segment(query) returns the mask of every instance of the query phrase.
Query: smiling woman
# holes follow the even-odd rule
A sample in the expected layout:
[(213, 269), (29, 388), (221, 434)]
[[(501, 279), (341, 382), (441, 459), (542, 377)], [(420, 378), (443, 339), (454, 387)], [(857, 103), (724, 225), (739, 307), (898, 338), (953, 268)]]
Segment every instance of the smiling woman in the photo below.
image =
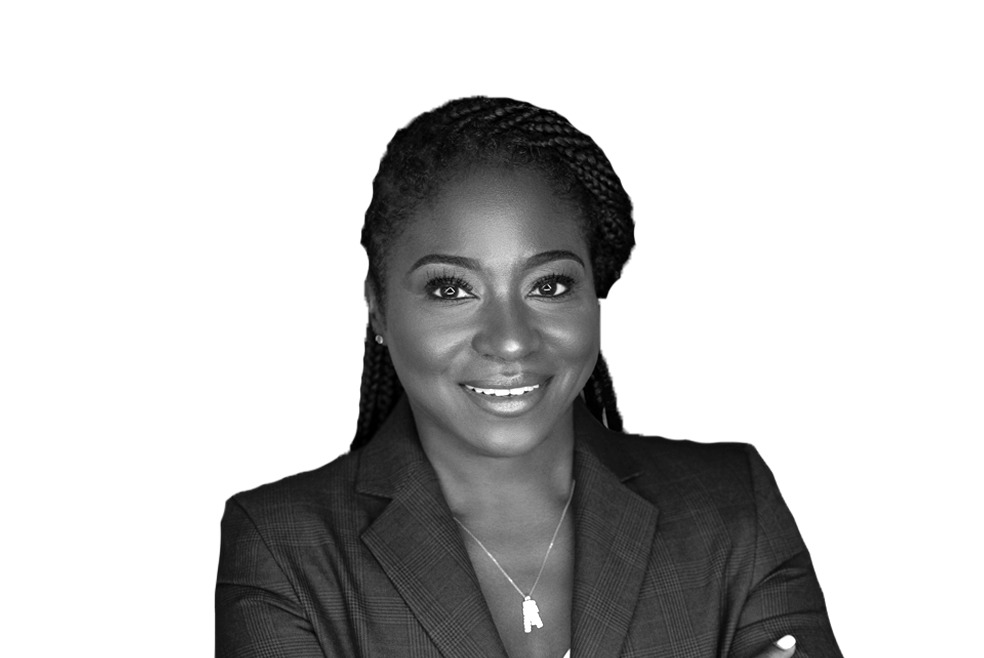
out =
[(556, 113), (509, 99), (472, 98), (455, 101), (422, 115), (396, 134), (381, 163), (362, 236), (371, 263), (365, 286), (369, 320), (358, 429), (350, 453), (323, 467), (231, 498), (226, 507), (216, 600), (217, 655), (238, 656), (574, 656), (839, 656), (808, 552), (765, 464), (750, 445), (699, 444), (623, 434), (611, 381), (600, 353), (600, 300), (617, 279), (634, 243), (630, 201), (608, 160), (595, 143)]

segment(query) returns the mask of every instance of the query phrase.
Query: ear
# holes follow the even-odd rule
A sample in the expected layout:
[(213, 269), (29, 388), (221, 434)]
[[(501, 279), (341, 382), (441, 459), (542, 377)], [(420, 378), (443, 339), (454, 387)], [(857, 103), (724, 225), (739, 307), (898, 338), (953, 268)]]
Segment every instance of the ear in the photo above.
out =
[(372, 282), (367, 278), (364, 285), (364, 291), (369, 313), (369, 321), (373, 332), (378, 335), (382, 335), (385, 339), (385, 325), (378, 295)]

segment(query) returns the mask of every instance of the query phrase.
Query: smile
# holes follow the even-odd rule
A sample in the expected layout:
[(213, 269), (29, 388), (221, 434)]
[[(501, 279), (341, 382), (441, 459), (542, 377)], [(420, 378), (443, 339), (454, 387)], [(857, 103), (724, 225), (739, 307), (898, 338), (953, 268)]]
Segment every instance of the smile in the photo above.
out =
[(545, 395), (551, 381), (550, 377), (525, 376), (501, 385), (492, 380), (461, 383), (461, 387), (466, 396), (481, 409), (494, 416), (502, 418), (510, 418), (522, 415), (537, 407)]
[(540, 384), (514, 388), (481, 388), (464, 384), (465, 388), (482, 395), (500, 397), (514, 397), (528, 394), (540, 388)]

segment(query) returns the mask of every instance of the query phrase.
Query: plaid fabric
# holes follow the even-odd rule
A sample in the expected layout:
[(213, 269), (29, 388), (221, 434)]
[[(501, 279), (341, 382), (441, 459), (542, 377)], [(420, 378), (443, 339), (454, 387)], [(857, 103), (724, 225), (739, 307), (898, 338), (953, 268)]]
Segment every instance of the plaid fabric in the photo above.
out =
[[(797, 637), (797, 658), (840, 657), (810, 558), (769, 470), (751, 445), (698, 443), (609, 433), (579, 405), (575, 407), (575, 580), (572, 614), (572, 657), (752, 657), (787, 632)], [(364, 449), (341, 457), (325, 467), (233, 496), (225, 507), (216, 597), (216, 655), (241, 657), (386, 656), (467, 658), (506, 655), (438, 481), (417, 440), (409, 407), (405, 399), (373, 440)]]

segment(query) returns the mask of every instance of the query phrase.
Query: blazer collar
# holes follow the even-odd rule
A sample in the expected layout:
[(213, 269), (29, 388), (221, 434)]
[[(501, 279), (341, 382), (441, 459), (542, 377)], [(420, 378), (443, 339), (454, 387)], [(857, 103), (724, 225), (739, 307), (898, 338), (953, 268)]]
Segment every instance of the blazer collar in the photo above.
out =
[[(507, 656), (486, 604), (465, 547), (434, 472), (418, 440), (409, 404), (404, 396), (378, 433), (361, 452), (355, 490), (359, 493), (391, 500), (361, 537), (438, 648), (445, 656)], [(618, 451), (611, 432), (599, 424), (579, 400), (575, 405), (574, 477), (577, 483), (572, 504), (575, 524), (575, 577), (572, 614), (572, 655), (617, 656), (626, 636), (651, 552), (658, 510), (623, 484), (640, 475), (637, 466)]]
[(638, 466), (619, 450), (618, 435), (599, 424), (579, 400), (574, 409), (575, 444), (574, 477), (577, 483), (573, 503), (575, 522), (575, 577), (572, 614), (572, 654), (605, 658), (618, 655), (628, 633), (641, 586), (652, 554), (658, 511), (654, 505), (631, 490), (626, 483), (641, 475)]

